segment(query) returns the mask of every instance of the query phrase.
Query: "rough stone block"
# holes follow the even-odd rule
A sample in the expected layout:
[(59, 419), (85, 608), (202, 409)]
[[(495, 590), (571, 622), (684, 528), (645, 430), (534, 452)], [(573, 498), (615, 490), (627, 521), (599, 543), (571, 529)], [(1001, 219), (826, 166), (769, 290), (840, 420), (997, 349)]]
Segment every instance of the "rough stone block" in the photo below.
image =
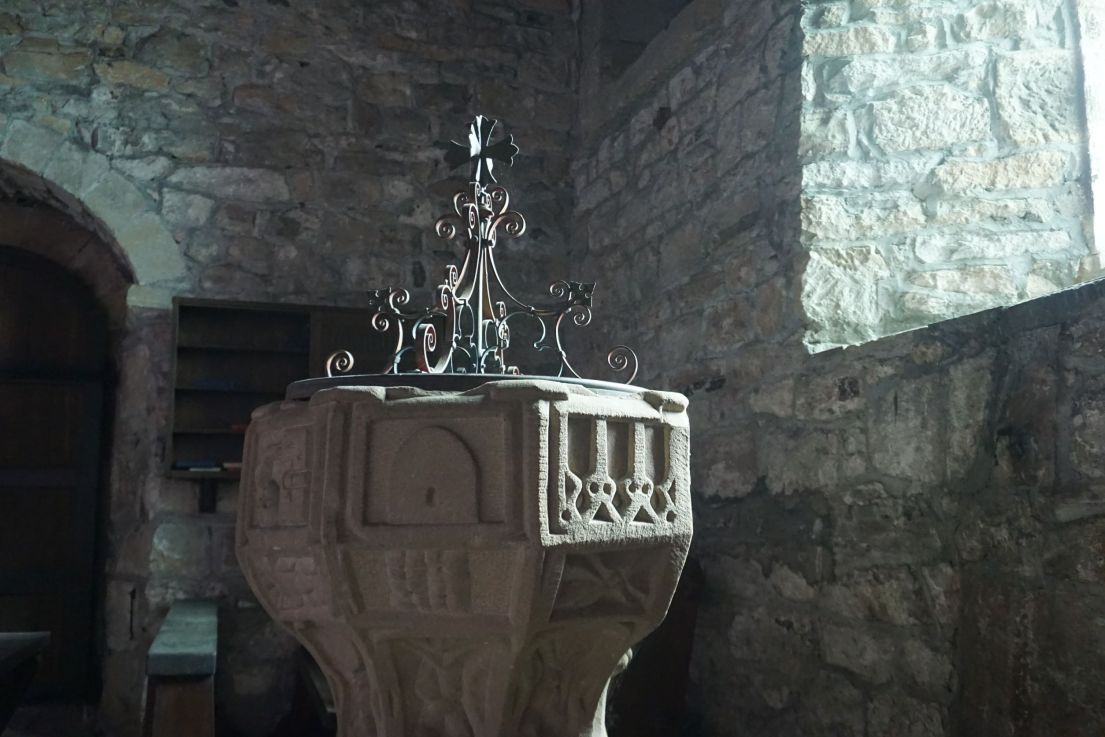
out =
[(802, 302), (810, 321), (825, 331), (844, 336), (872, 335), (869, 331), (883, 318), (878, 297), (878, 281), (890, 273), (886, 261), (872, 248), (850, 248), (846, 249), (822, 249), (811, 253), (803, 279)]
[(871, 103), (870, 108), (873, 119), (873, 133), (876, 143), (886, 151), (939, 150), (962, 144), (990, 139), (990, 108), (985, 99), (945, 85), (920, 85), (901, 90), (892, 98)]
[(1009, 138), (1019, 146), (1034, 146), (1051, 143), (1072, 143), (1081, 140), (1081, 126), (1079, 118), (1079, 95), (1075, 74), (1075, 57), (1071, 52), (1064, 50), (1029, 50), (999, 54), (995, 67), (995, 88), (994, 97), (999, 115)]
[(291, 195), (285, 178), (278, 172), (266, 169), (239, 167), (202, 166), (180, 169), (167, 179), (169, 184), (179, 189), (227, 199), (254, 202), (287, 201)]
[(898, 42), (897, 34), (889, 28), (867, 25), (853, 25), (842, 29), (820, 30), (810, 32), (805, 35), (803, 50), (804, 56), (814, 56), (837, 57), (876, 53), (890, 53), (896, 50)]
[(894, 647), (865, 628), (824, 625), (821, 631), (821, 644), (823, 657), (828, 664), (845, 668), (864, 680), (874, 684), (886, 683), (892, 677), (894, 665)]
[(37, 174), (43, 173), (48, 163), (57, 152), (64, 139), (57, 132), (30, 124), (20, 119), (12, 122), (0, 147), (0, 157), (17, 164)]
[(1052, 198), (1043, 197), (996, 199), (977, 197), (949, 200), (938, 200), (930, 204), (930, 224), (937, 226), (1005, 225), (1024, 223), (1050, 223), (1064, 218), (1066, 214), (1061, 211), (1062, 202)]
[(154, 577), (203, 578), (210, 573), (210, 562), (208, 556), (210, 536), (206, 525), (180, 520), (167, 520), (159, 524), (153, 535), (150, 558), (150, 572)]
[(876, 468), (890, 476), (913, 481), (939, 482), (942, 478), (944, 469), (941, 456), (942, 408), (945, 389), (938, 378), (925, 377), (902, 383), (891, 392), (881, 397), (870, 416), (871, 457)]
[(882, 692), (871, 701), (868, 707), (868, 737), (945, 737), (946, 733), (943, 724), (942, 710), (934, 704), (921, 701), (894, 690)]
[(829, 92), (848, 95), (851, 100), (860, 100), (885, 94), (889, 90), (899, 85), (921, 82), (947, 82), (959, 89), (974, 94), (983, 94), (989, 50), (982, 47), (967, 47), (934, 54), (903, 54), (892, 57), (861, 57), (851, 60), (837, 72), (828, 76), (827, 87)]
[(198, 227), (207, 223), (213, 211), (215, 205), (214, 201), (201, 195), (186, 193), (173, 190), (165, 190), (162, 194), (162, 215), (169, 224), (190, 227)]
[(163, 92), (169, 88), (169, 76), (163, 72), (141, 64), (125, 60), (96, 63), (94, 67), (98, 78), (103, 82), (110, 85), (123, 85), (150, 91)]
[(817, 161), (804, 166), (802, 174), (803, 186), (806, 191), (822, 189), (872, 190), (896, 187), (910, 189), (930, 171), (938, 159), (933, 156), (914, 157), (881, 161)]
[(921, 202), (909, 193), (884, 195), (876, 194), (845, 197), (823, 195), (803, 198), (801, 214), (803, 237), (816, 240), (845, 241), (862, 241), (915, 230), (926, 222)]
[(920, 272), (909, 277), (909, 282), (915, 286), (945, 292), (959, 293), (973, 296), (986, 295), (992, 298), (998, 303), (1008, 304), (1017, 298), (1018, 291), (1009, 268), (1001, 266), (965, 266), (960, 268)]
[(1014, 154), (1003, 158), (985, 161), (951, 159), (943, 163), (933, 171), (934, 184), (947, 193), (982, 192), (1050, 187), (1061, 184), (1066, 178), (1071, 164), (1071, 155), (1063, 151), (1048, 150)]
[(89, 80), (92, 52), (86, 48), (63, 46), (51, 39), (25, 38), (24, 42), (3, 56), (3, 63), (6, 73), (15, 78), (41, 82), (58, 82), (74, 84), (83, 84)]
[(855, 123), (850, 112), (846, 110), (814, 110), (803, 110), (801, 120), (801, 135), (799, 143), (799, 154), (804, 162), (836, 154), (843, 154), (848, 152), (855, 138)]
[(924, 263), (970, 259), (1007, 259), (1031, 255), (1036, 257), (1057, 256), (1075, 250), (1075, 243), (1068, 232), (1059, 230), (1044, 230), (1004, 233), (925, 234), (916, 237), (914, 247), (917, 257)]

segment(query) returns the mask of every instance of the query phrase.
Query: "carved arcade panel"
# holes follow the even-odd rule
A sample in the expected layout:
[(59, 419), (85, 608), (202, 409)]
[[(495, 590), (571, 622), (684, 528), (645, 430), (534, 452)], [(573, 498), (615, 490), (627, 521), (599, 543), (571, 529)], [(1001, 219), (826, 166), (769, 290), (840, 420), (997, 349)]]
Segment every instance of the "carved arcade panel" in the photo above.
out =
[(550, 532), (565, 534), (575, 531), (587, 536), (586, 528), (606, 525), (621, 529), (640, 524), (668, 530), (682, 512), (676, 498), (680, 486), (671, 457), (674, 436), (686, 431), (680, 428), (652, 422), (594, 417), (580, 414), (559, 413), (554, 415), (550, 433), (550, 445), (560, 450), (550, 474), (549, 521)]
[(449, 526), (458, 527), (503, 523), (507, 517), (507, 487), (509, 450), (507, 418), (488, 414), (458, 417), (438, 416), (431, 420), (389, 417), (388, 408), (372, 402), (354, 408), (350, 447), (349, 501), (355, 526), (363, 533), (375, 528), (400, 528), (408, 526)]
[(514, 600), (512, 594), (514, 584), (523, 564), (524, 552), (519, 545), (505, 545), (495, 548), (417, 548), (393, 549), (358, 547), (349, 549), (344, 557), (347, 574), (346, 581), (351, 587), (353, 610), (359, 614), (390, 615), (400, 617), (423, 615), (462, 617), (475, 621), (504, 621), (510, 614)]

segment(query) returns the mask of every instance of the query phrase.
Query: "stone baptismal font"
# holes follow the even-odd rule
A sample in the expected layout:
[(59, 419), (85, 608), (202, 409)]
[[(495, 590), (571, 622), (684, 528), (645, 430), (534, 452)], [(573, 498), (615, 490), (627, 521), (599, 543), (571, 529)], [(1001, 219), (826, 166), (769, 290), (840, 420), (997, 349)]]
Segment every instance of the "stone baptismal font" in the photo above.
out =
[[(550, 287), (551, 304), (526, 305), (504, 287), (493, 256), (498, 237), (523, 235), (525, 223), (491, 173), (496, 162), (510, 164), (517, 150), (510, 135), (492, 143), (495, 122), (477, 116), (467, 142), (449, 153), (448, 164), (473, 166), (470, 184), (454, 196), (454, 214), (437, 221), (437, 235), (464, 244), (462, 264), (450, 268), (430, 308), (410, 309), (408, 292), (392, 289), (371, 292), (375, 312), (369, 326), (392, 350), (379, 374), (353, 375), (354, 354), (339, 351), (329, 362), (330, 377), (292, 383), (285, 401), (255, 410), (246, 440), (237, 533), (237, 555), (261, 605), (314, 656), (334, 691), (341, 737), (597, 737), (605, 735), (605, 694), (610, 679), (633, 646), (663, 620), (679, 577), (692, 536), (687, 401), (676, 394), (578, 378), (561, 343), (561, 326), (589, 323), (593, 284), (559, 282)], [(527, 329), (526, 349), (553, 362), (549, 376), (526, 376), (507, 361)], [(607, 356), (611, 368), (636, 375), (636, 355), (621, 345)]]

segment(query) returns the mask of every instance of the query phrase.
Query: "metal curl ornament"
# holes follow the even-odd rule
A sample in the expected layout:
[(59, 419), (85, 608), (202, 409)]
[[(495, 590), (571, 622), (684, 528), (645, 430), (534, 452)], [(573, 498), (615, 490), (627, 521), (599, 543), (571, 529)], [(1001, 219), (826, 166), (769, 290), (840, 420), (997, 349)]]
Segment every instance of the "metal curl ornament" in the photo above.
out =
[[(461, 240), (465, 250), (459, 265), (449, 265), (443, 281), (435, 288), (432, 304), (420, 309), (407, 309), (411, 294), (402, 288), (375, 289), (369, 292), (370, 326), (375, 332), (396, 337), (393, 349), (378, 373), (522, 374), (521, 368), (507, 359), (512, 349), (511, 320), (532, 323), (538, 338), (520, 341), (538, 354), (551, 357), (557, 364), (554, 376), (582, 378), (571, 364), (562, 342), (561, 327), (566, 323), (579, 328), (591, 323), (594, 283), (559, 280), (548, 286), (551, 303), (531, 304), (515, 296), (504, 284), (494, 257), (499, 237), (518, 238), (527, 231), (525, 216), (512, 209), (508, 189), (498, 184), (492, 172), (496, 163), (511, 166), (519, 150), (508, 133), (495, 140), (498, 122), (477, 115), (469, 127), (466, 143), (454, 142), (445, 159), (450, 168), (471, 165), (470, 183), (452, 196), (452, 212), (437, 219), (433, 226), (436, 236), (446, 240)], [(606, 355), (607, 366), (616, 373), (629, 374), (623, 383), (630, 384), (638, 374), (638, 356), (627, 346), (617, 345)], [(326, 360), (327, 376), (352, 370), (354, 359), (349, 351), (337, 351)]]
[(335, 373), (346, 374), (351, 371), (355, 363), (354, 356), (349, 351), (343, 350), (333, 352), (326, 360), (325, 369), (328, 377), (333, 377)]

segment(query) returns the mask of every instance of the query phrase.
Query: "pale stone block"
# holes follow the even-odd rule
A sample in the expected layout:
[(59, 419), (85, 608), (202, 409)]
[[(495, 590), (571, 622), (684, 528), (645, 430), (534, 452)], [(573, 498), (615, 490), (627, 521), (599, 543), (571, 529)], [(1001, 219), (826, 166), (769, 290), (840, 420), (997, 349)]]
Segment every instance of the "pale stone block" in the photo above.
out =
[(854, 25), (841, 29), (811, 31), (805, 35), (803, 51), (804, 56), (821, 56), (834, 57), (873, 53), (889, 53), (896, 50), (898, 39), (897, 35), (892, 29), (869, 25)]
[(914, 241), (914, 249), (919, 261), (927, 264), (964, 259), (980, 259), (1003, 260), (1016, 257), (1054, 255), (1071, 252), (1075, 243), (1068, 232), (1059, 230), (1001, 233), (928, 233), (917, 236)]
[(43, 82), (58, 82), (74, 84), (81, 84), (87, 81), (89, 74), (89, 67), (92, 60), (92, 53), (88, 48), (62, 46), (53, 40), (27, 36), (18, 47), (4, 55), (3, 60), (6, 73), (14, 78)]
[(1032, 299), (1048, 295), (1072, 285), (1075, 281), (1073, 265), (1064, 260), (1054, 261), (1035, 261), (1026, 279), (1024, 289), (1024, 298)]
[(133, 179), (141, 181), (152, 181), (161, 179), (171, 172), (175, 165), (170, 158), (163, 156), (153, 156), (136, 159), (116, 159), (111, 162), (113, 167), (121, 171)]
[(802, 302), (809, 320), (825, 334), (838, 334), (842, 336), (864, 335), (868, 338), (883, 316), (878, 297), (878, 282), (890, 273), (885, 260), (871, 247), (844, 249), (824, 249), (811, 252), (802, 283)]
[(97, 75), (102, 82), (111, 85), (125, 85), (145, 90), (165, 92), (169, 86), (169, 78), (165, 73), (147, 66), (126, 60), (119, 60), (95, 64), (94, 67)]
[(1034, 146), (1051, 143), (1071, 143), (1079, 141), (1083, 135), (1079, 115), (1079, 97), (1075, 74), (1075, 58), (1071, 52), (1063, 50), (1029, 50), (1002, 54), (997, 57), (994, 95), (999, 115), (1011, 140), (1022, 146)]
[(215, 202), (209, 198), (199, 195), (170, 190), (164, 190), (162, 198), (162, 213), (166, 221), (171, 224), (187, 227), (198, 227), (207, 223), (213, 211)]
[(172, 305), (172, 298), (175, 294), (175, 290), (156, 287), (150, 287), (137, 284), (130, 286), (127, 291), (126, 300), (128, 307), (159, 309), (170, 309)]
[(134, 216), (122, 229), (115, 231), (115, 236), (125, 252), (137, 278), (142, 284), (176, 283), (186, 275), (186, 270), (180, 247), (157, 215), (151, 212), (146, 212)]
[(1018, 39), (1037, 34), (1043, 30), (1052, 42), (1058, 41), (1058, 34), (1054, 27), (1054, 20), (1060, 5), (1054, 0), (999, 0), (979, 3), (956, 19), (955, 28), (960, 38), (966, 41), (999, 41), (1009, 39)]
[(990, 50), (979, 46), (971, 46), (933, 54), (902, 54), (891, 58), (883, 57), (860, 57), (852, 60), (829, 80), (828, 90), (840, 93), (849, 93), (858, 98), (865, 98), (891, 87), (903, 84), (914, 84), (918, 82), (947, 82), (962, 90), (976, 94), (983, 94), (986, 80), (986, 64)]
[(986, 161), (951, 159), (934, 169), (934, 183), (946, 192), (994, 191), (1051, 187), (1063, 183), (1071, 166), (1071, 155), (1063, 151), (1048, 150), (1014, 154), (1003, 158)]
[(931, 204), (931, 225), (965, 225), (990, 222), (1007, 224), (1032, 223), (1046, 223), (1064, 216), (1058, 203), (1053, 199), (1038, 197), (1033, 198), (982, 199), (978, 198), (970, 198), (951, 200), (938, 200)]
[(1017, 297), (1017, 289), (1009, 269), (1003, 266), (966, 266), (960, 268), (921, 272), (908, 278), (913, 285), (943, 292), (952, 292), (975, 296), (984, 295), (1006, 304), (1012, 303)]
[(806, 190), (827, 189), (860, 190), (888, 187), (901, 187), (910, 188), (922, 178), (935, 164), (939, 159), (934, 156), (882, 161), (819, 161), (803, 166), (803, 186)]
[(945, 85), (917, 85), (900, 91), (892, 98), (871, 103), (870, 107), (873, 117), (873, 134), (878, 145), (887, 151), (926, 150), (940, 150), (956, 145), (990, 138), (990, 109), (985, 99)]
[(41, 174), (64, 140), (60, 134), (52, 130), (36, 126), (21, 120), (14, 120), (9, 127), (6, 136), (0, 148), (0, 157), (25, 168), (37, 174)]
[(917, 52), (942, 48), (946, 45), (945, 37), (946, 33), (943, 23), (938, 22), (913, 23), (908, 30), (905, 42), (906, 49), (911, 52)]
[(288, 201), (290, 194), (286, 180), (280, 173), (273, 170), (241, 167), (198, 166), (181, 169), (175, 172), (167, 181), (171, 186), (182, 190), (196, 192), (222, 198), (254, 202)]
[(42, 172), (44, 178), (67, 192), (77, 196), (103, 177), (110, 167), (108, 159), (103, 155), (85, 148), (71, 141), (65, 141), (56, 150), (52, 158)]
[(799, 154), (805, 160), (836, 154), (848, 153), (855, 138), (855, 126), (848, 111), (844, 110), (812, 110), (804, 109), (802, 113), (801, 132), (799, 144)]
[(948, 320), (1005, 305), (999, 301), (984, 295), (957, 295), (959, 299), (950, 299), (948, 294), (913, 292), (906, 292), (899, 297), (901, 318), (917, 325), (923, 325)]
[(811, 196), (803, 198), (801, 218), (803, 235), (811, 239), (855, 241), (912, 231), (925, 224), (925, 215), (920, 201), (909, 193), (884, 195), (874, 194), (848, 197), (832, 196)]

